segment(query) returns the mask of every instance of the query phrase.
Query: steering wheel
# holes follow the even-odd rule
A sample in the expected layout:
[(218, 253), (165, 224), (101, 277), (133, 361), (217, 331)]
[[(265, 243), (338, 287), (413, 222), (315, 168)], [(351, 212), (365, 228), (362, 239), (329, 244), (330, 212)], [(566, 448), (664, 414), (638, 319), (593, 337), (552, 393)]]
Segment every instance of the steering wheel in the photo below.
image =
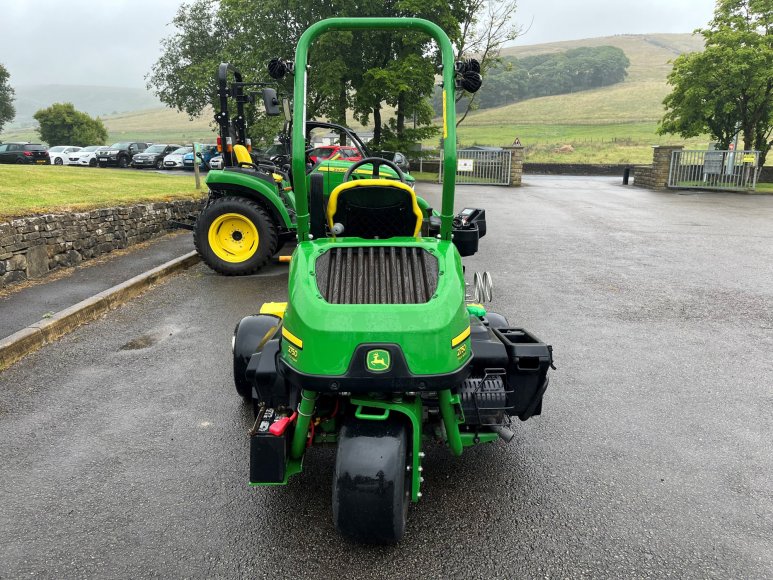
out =
[(405, 183), (405, 176), (399, 167), (394, 162), (378, 157), (368, 157), (356, 162), (348, 168), (343, 177), (343, 182), (349, 181), (351, 176), (356, 169), (366, 164), (372, 164), (373, 169), (372, 176), (375, 180), (380, 177), (380, 166), (384, 165), (394, 170), (398, 176), (400, 182)]

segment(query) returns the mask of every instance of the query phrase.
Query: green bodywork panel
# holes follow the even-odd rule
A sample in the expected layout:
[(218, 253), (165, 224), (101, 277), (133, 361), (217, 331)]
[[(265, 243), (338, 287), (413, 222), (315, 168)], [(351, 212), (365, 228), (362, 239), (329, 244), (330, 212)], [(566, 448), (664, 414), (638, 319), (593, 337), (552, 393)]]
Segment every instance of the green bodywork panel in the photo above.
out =
[[(378, 343), (391, 343), (400, 345), (410, 371), (415, 375), (451, 374), (466, 364), (471, 355), (468, 337), (452, 349), (451, 341), (469, 327), (469, 316), (465, 303), (465, 287), (460, 255), (451, 242), (430, 238), (392, 238), (384, 240), (365, 240), (357, 238), (327, 239), (299, 243), (294, 253), (289, 271), (289, 300), (284, 316), (284, 327), (303, 342), (302, 349), (293, 348), (290, 342), (283, 340), (281, 355), (288, 364), (303, 373), (329, 376), (344, 375), (355, 349), (359, 344)], [(317, 258), (333, 247), (353, 247), (358, 246), (410, 246), (423, 248), (438, 259), (439, 274), (436, 293), (426, 304), (330, 304), (322, 296), (317, 286), (315, 267)]]
[(284, 190), (290, 185), (286, 181), (271, 183), (267, 180), (252, 174), (245, 172), (225, 169), (221, 170), (212, 170), (207, 173), (206, 184), (210, 190), (219, 190), (236, 195), (244, 195), (251, 191), (252, 196), (261, 198), (273, 207), (280, 221), (279, 225), (289, 229), (294, 228), (294, 221), (289, 214), (295, 210), (295, 196), (291, 190)]
[[(321, 163), (312, 171), (322, 173), (324, 177), (324, 192), (327, 197), (332, 190), (343, 182), (343, 177), (346, 171), (352, 166), (354, 162), (342, 160), (330, 160)], [(372, 178), (372, 166), (369, 164), (365, 164), (354, 171), (352, 178), (365, 179)], [(379, 178), (396, 179), (399, 178), (394, 170), (386, 166), (382, 165), (379, 169)], [(409, 174), (404, 174), (406, 183), (413, 186), (416, 180)]]

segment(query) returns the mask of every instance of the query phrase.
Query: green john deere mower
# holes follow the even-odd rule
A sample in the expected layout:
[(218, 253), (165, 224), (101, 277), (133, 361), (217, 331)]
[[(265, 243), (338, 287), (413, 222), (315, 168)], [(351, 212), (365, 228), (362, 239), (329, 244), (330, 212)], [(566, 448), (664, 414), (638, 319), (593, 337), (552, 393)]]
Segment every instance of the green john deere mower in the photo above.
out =
[[(452, 47), (445, 33), (430, 21), (412, 18), (335, 18), (316, 23), (303, 34), (296, 49), (292, 154), (298, 244), (292, 256), (286, 302), (265, 303), (258, 314), (241, 319), (233, 337), (236, 392), (253, 405), (256, 417), (250, 435), (250, 486), (285, 485), (302, 470), (304, 456), (315, 446), (334, 445), (337, 450), (333, 488), (333, 518), (339, 533), (363, 543), (395, 543), (404, 535), (408, 506), (424, 494), (424, 449), (431, 444), (444, 445), (452, 455), (460, 455), (465, 448), (512, 437), (511, 417), (525, 420), (540, 413), (553, 349), (524, 329), (511, 326), (503, 316), (486, 312), (480, 304), (468, 304), (461, 257), (477, 252), (479, 238), (485, 233), (485, 212), (474, 208), (454, 214), (454, 180), (456, 167), (454, 93), (458, 84), (474, 91), (481, 85), (477, 62), (454, 63)], [(412, 187), (399, 180), (378, 178), (381, 167), (391, 162), (368, 157), (352, 165), (326, 200), (319, 177), (306, 180), (304, 139), (307, 54), (312, 41), (328, 30), (372, 30), (424, 31), (437, 41), (442, 55), (445, 147), (442, 207), (438, 217), (423, 210)], [(364, 165), (370, 167), (374, 179), (351, 179)]]

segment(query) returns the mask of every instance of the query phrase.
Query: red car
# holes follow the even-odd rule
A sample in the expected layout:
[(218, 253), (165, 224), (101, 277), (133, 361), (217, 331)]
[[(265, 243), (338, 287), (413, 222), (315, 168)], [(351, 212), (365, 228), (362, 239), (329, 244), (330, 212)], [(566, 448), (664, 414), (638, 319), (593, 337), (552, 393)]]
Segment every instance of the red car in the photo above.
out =
[(314, 164), (327, 160), (334, 160), (357, 161), (363, 158), (356, 147), (351, 146), (331, 145), (329, 146), (318, 146), (309, 152), (309, 156)]

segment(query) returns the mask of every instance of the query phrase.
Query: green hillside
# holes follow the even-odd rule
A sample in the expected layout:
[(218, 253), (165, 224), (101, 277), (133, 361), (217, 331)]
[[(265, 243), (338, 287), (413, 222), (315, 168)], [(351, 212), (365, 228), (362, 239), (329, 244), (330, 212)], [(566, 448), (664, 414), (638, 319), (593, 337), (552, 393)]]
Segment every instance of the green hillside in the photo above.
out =
[[(210, 108), (202, 116), (191, 121), (187, 115), (168, 108), (155, 108), (105, 116), (102, 119), (109, 133), (108, 142), (110, 143), (122, 140), (131, 139), (155, 142), (172, 142), (187, 143), (195, 141), (206, 142), (214, 142), (216, 135), (211, 126), (213, 114)], [(31, 126), (23, 128), (9, 129), (0, 136), (0, 140), (7, 141), (38, 141), (40, 137)]]
[[(691, 34), (651, 34), (647, 35), (623, 35), (503, 49), (503, 55), (519, 57), (563, 51), (584, 46), (615, 46), (621, 48), (631, 61), (628, 77), (624, 82), (604, 88), (570, 94), (532, 99), (501, 107), (471, 113), (458, 130), (459, 138), (463, 145), (481, 144), (502, 145), (512, 143), (517, 136), (527, 148), (527, 161), (581, 163), (595, 162), (616, 163), (645, 163), (651, 159), (651, 145), (681, 142), (676, 136), (659, 137), (654, 130), (663, 113), (662, 102), (668, 92), (666, 78), (671, 69), (670, 62), (681, 53), (702, 50), (702, 39)], [(693, 139), (688, 145), (704, 148), (708, 138)], [(570, 144), (574, 152), (558, 154), (555, 150)]]
[(162, 106), (160, 102), (151, 93), (141, 88), (70, 85), (20, 85), (14, 87), (16, 115), (15, 119), (6, 129), (16, 129), (35, 125), (33, 116), (36, 111), (57, 102), (72, 102), (75, 108), (92, 116), (105, 116), (122, 112), (143, 110)]
[[(462, 145), (509, 145), (518, 136), (527, 148), (527, 161), (579, 163), (645, 163), (651, 160), (651, 145), (682, 142), (677, 136), (659, 137), (655, 132), (657, 122), (663, 114), (662, 101), (668, 92), (666, 78), (671, 68), (670, 62), (681, 53), (702, 50), (702, 39), (691, 34), (650, 34), (646, 35), (624, 35), (506, 48), (502, 54), (519, 57), (556, 52), (582, 47), (611, 45), (622, 49), (631, 61), (628, 78), (622, 83), (589, 91), (532, 99), (505, 106), (471, 113), (458, 130)], [(101, 110), (111, 113), (103, 117), (112, 141), (130, 138), (161, 142), (211, 141), (215, 136), (211, 126), (212, 112), (208, 111), (195, 121), (173, 110), (157, 107), (153, 96), (140, 89), (127, 89), (124, 95), (103, 92), (104, 87), (70, 87), (76, 91), (70, 94), (77, 108), (96, 114)], [(39, 140), (30, 123), (21, 128), (8, 128), (0, 140)], [(707, 145), (708, 138), (692, 139), (687, 145), (702, 149)], [(64, 100), (65, 90), (41, 92), (59, 95), (56, 100)], [(132, 99), (146, 104), (131, 108)], [(29, 92), (24, 98), (33, 103)], [(132, 112), (111, 114), (123, 110)], [(424, 145), (437, 144), (435, 140)]]

